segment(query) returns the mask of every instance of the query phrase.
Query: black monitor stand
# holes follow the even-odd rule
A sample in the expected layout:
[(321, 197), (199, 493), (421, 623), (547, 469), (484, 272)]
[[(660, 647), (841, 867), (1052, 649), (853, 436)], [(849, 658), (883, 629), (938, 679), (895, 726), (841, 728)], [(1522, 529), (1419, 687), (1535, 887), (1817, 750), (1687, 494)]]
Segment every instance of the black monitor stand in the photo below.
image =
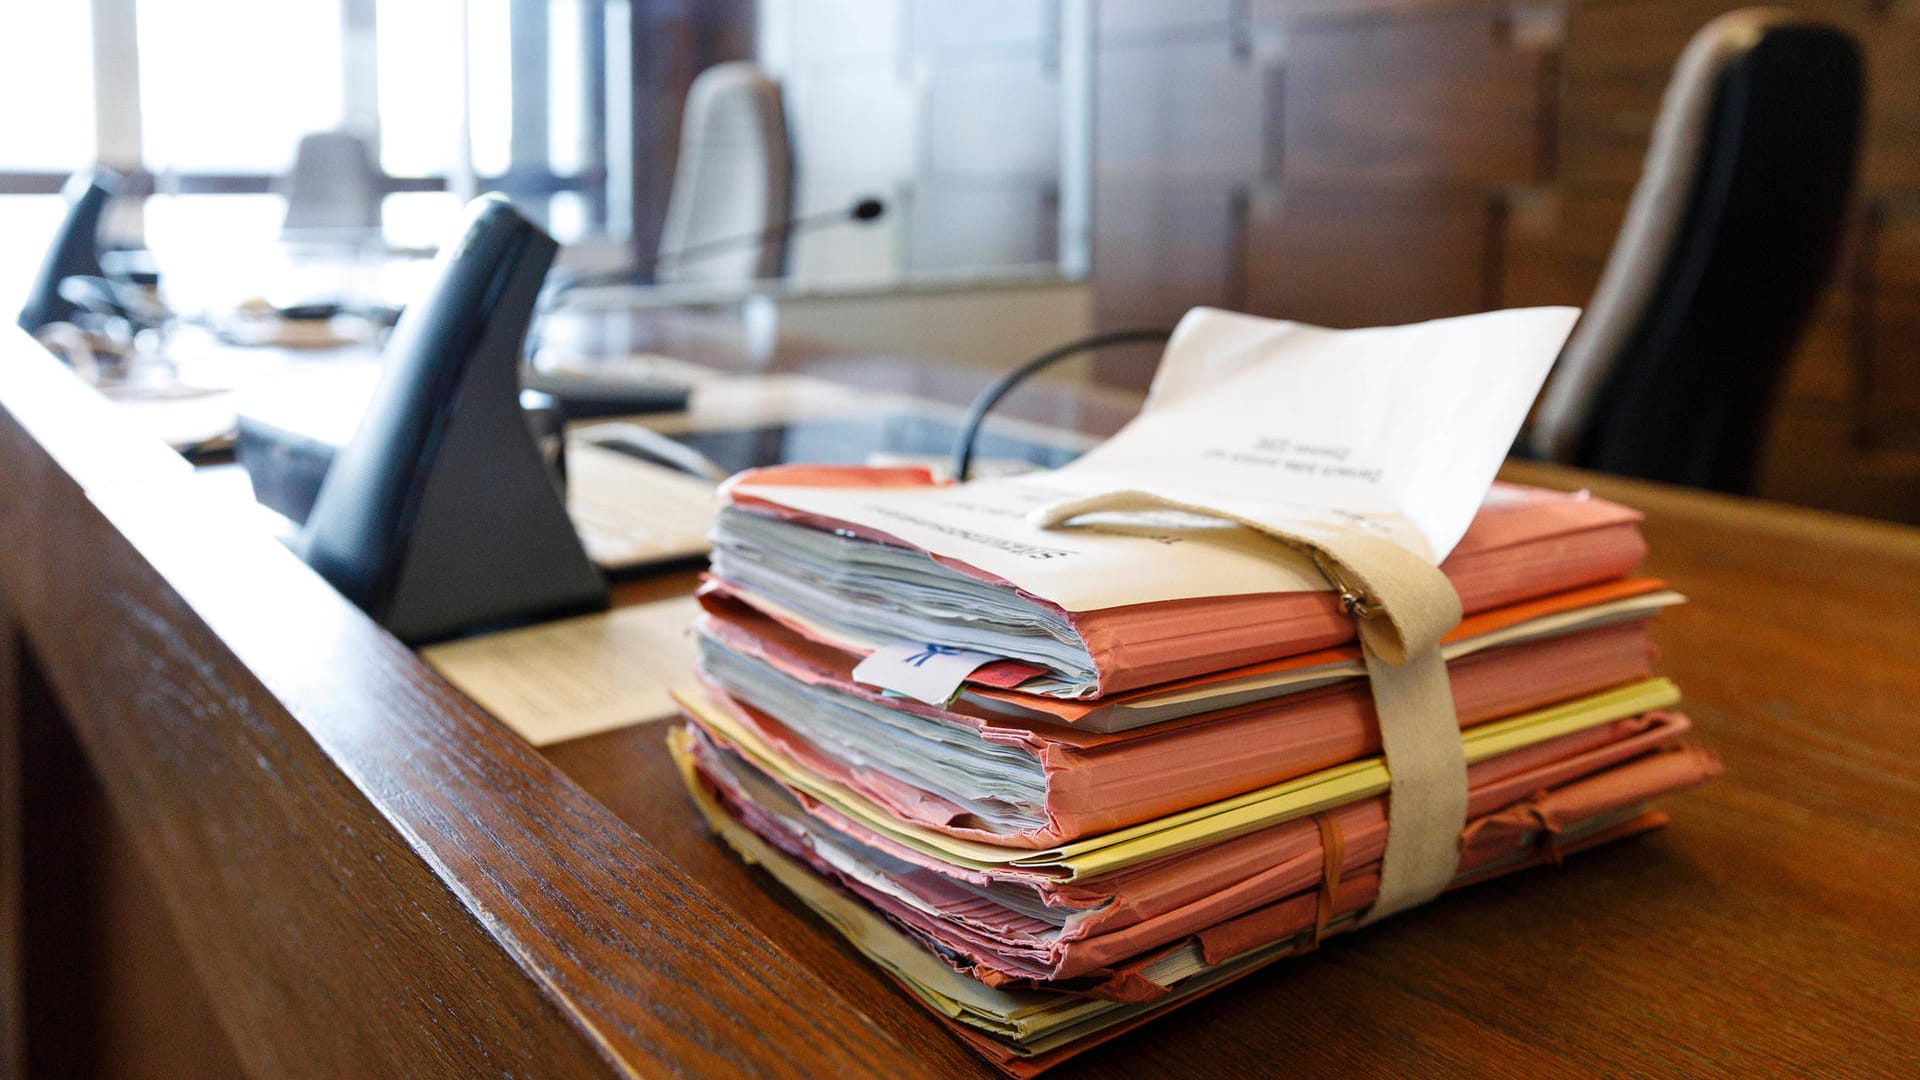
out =
[(326, 474), (295, 550), (324, 577), (402, 640), (415, 645), (489, 627), (607, 607), (607, 583), (588, 559), (568, 516), (557, 478), (543, 460), (520, 403), (520, 356), (537, 297), (558, 245), (502, 198), (493, 195), (474, 202), (463, 238), (443, 252), (429, 294), (408, 307), (385, 350), (381, 381), (354, 438), (341, 449)]
[(60, 294), (60, 282), (70, 277), (105, 277), (100, 261), (98, 235), (102, 217), (121, 178), (116, 173), (100, 167), (74, 174), (65, 185), (68, 207), (28, 294), (28, 298), (19, 315), (18, 325), (31, 334), (54, 322), (71, 321), (78, 307)]

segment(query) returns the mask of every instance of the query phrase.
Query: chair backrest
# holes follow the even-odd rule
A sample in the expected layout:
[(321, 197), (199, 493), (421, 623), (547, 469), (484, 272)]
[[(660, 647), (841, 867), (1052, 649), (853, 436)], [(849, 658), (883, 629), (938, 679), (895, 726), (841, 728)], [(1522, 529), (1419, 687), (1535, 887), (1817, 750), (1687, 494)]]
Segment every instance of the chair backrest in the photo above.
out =
[(441, 253), (435, 280), (425, 296), (408, 305), (385, 350), (380, 382), (355, 435), (332, 459), (295, 550), (337, 589), (403, 640), (418, 643), (504, 622), (605, 607), (608, 591), (570, 523), (562, 496), (520, 405), (520, 355), (540, 288), (558, 245), (499, 195), (475, 200), (463, 237)]
[(292, 239), (323, 232), (354, 233), (376, 230), (381, 226), (382, 176), (374, 161), (370, 145), (358, 135), (343, 130), (308, 133), (299, 142), (293, 166), (283, 180), (282, 191), (288, 202), (282, 228), (283, 238)]
[[(791, 162), (784, 110), (778, 85), (756, 64), (743, 61), (716, 65), (699, 74), (690, 88), (684, 111), (677, 164), (659, 246), (663, 255), (654, 266), (654, 279), (663, 282), (738, 282), (779, 276), (785, 264), (786, 238), (781, 229), (790, 216)], [(679, 260), (673, 253), (706, 243), (768, 232), (765, 243), (727, 246)]]
[(69, 205), (37, 272), (17, 321), (19, 326), (31, 333), (53, 322), (69, 321), (77, 310), (76, 305), (60, 295), (59, 286), (65, 278), (77, 276), (104, 277), (99, 255), (98, 236), (101, 219), (121, 178), (109, 169), (95, 168), (74, 174), (62, 189)]
[(1750, 491), (1781, 375), (1835, 262), (1855, 169), (1862, 100), (1861, 62), (1856, 44), (1842, 32), (1786, 10), (1748, 9), (1720, 16), (1698, 32), (1684, 53), (1667, 90), (1643, 172), (1595, 295), (1564, 350), (1535, 415), (1527, 442), (1536, 455), (1595, 469), (1734, 492)]

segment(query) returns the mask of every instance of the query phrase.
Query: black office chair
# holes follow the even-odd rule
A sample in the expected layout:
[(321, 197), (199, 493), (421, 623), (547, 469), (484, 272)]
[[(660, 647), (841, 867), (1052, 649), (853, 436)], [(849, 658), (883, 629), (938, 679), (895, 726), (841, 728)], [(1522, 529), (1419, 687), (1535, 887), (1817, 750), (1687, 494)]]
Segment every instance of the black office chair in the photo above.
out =
[(79, 307), (61, 293), (61, 283), (71, 277), (105, 278), (100, 260), (98, 238), (102, 217), (121, 179), (119, 175), (101, 167), (73, 174), (62, 191), (68, 202), (66, 213), (42, 262), (17, 321), (20, 327), (33, 334), (53, 322), (71, 322)]
[(295, 548), (323, 577), (402, 640), (421, 643), (495, 625), (606, 607), (607, 584), (589, 560), (568, 516), (557, 478), (543, 459), (521, 402), (520, 354), (538, 294), (558, 245), (497, 195), (475, 200), (463, 237), (442, 252), (434, 284), (423, 298), (408, 306), (385, 351), (381, 381), (354, 438), (333, 458)]
[(1563, 352), (1522, 445), (1534, 455), (1592, 469), (1738, 493), (1749, 493), (1781, 376), (1832, 268), (1854, 175), (1861, 116), (1862, 72), (1859, 51), (1847, 34), (1790, 12), (1751, 8), (1718, 17), (1693, 37), (1669, 85), (1640, 182), (1594, 298)]

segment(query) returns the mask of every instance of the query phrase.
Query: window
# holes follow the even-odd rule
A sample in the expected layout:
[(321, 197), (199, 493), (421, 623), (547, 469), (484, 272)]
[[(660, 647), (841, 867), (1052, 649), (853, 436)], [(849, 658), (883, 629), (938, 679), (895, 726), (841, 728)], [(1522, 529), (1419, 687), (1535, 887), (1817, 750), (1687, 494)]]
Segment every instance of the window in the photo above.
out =
[(0, 32), (0, 101), (8, 104), (0, 110), (0, 171), (39, 170), (68, 171), (93, 160), (95, 135), (91, 25), (88, 3), (23, 3), (8, 5), (5, 30)]
[(139, 95), (144, 166), (157, 174), (238, 172), (275, 175), (287, 168), (302, 134), (339, 127), (343, 119), (342, 21), (339, 0), (261, 3), (256, 0), (138, 0)]
[(378, 104), (382, 168), (400, 176), (457, 175), (463, 164), (464, 87), (466, 78), (462, 31), (465, 21), (462, 0), (379, 0), (376, 8)]
[(434, 247), (457, 221), (462, 202), (481, 191), (502, 190), (564, 241), (621, 233), (629, 219), (623, 191), (609, 190), (608, 179), (629, 174), (607, 160), (607, 117), (629, 115), (624, 74), (609, 80), (609, 57), (622, 55), (628, 18), (627, 0), (63, 0), (7, 5), (0, 31), (0, 100), (33, 105), (0, 109), (0, 306), (7, 308), (26, 286), (62, 209), (55, 193), (68, 174), (97, 160), (136, 174), (134, 186), (150, 185), (141, 220), (150, 245), (232, 249), (273, 241), (285, 205), (276, 190), (303, 134), (344, 127), (369, 141), (385, 187), (381, 221), (387, 241), (403, 247)]
[(6, 31), (0, 33), (0, 102), (14, 103), (0, 109), (0, 177), (12, 173), (22, 193), (0, 198), (0, 236), (5, 238), (5, 257), (0, 259), (0, 316), (11, 322), (15, 300), (24, 294), (63, 212), (63, 204), (56, 194), (59, 176), (93, 158), (95, 130), (89, 5), (83, 3), (11, 4)]

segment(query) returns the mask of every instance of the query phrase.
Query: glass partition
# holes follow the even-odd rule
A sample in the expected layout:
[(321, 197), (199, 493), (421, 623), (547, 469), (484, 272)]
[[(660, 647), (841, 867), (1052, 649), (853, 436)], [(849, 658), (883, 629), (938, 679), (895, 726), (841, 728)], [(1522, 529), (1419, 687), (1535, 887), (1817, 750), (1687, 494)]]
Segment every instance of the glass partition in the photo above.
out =
[(797, 283), (1051, 274), (1080, 277), (1085, 263), (1088, 190), (1089, 26), (1086, 3), (1001, 0), (960, 4), (903, 0), (761, 0), (756, 29), (756, 57), (782, 85), (793, 149), (797, 216), (843, 206), (866, 194), (885, 198), (890, 212), (872, 226), (816, 230), (793, 238), (788, 272)]

